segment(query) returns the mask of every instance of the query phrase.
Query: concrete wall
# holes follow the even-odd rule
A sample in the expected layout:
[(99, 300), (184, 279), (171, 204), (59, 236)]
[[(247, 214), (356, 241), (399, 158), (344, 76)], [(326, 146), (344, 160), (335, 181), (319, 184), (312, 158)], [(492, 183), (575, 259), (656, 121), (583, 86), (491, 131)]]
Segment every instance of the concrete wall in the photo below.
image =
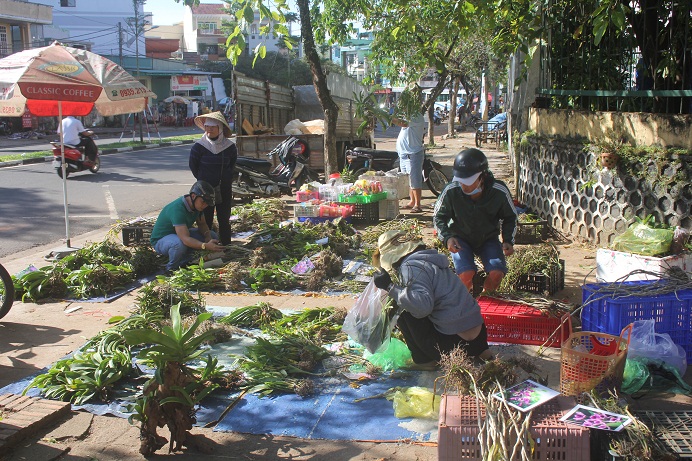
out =
[(678, 147), (692, 150), (692, 115), (687, 114), (677, 115), (623, 112), (591, 112), (567, 110), (543, 109), (530, 108), (528, 112), (528, 128), (543, 136), (555, 136), (569, 138), (585, 138), (593, 142), (606, 139), (617, 140), (624, 140), (626, 144), (645, 146)]
[(587, 240), (599, 245), (607, 245), (633, 222), (635, 217), (644, 218), (652, 214), (657, 222), (692, 230), (692, 156), (680, 156), (665, 160), (650, 160), (641, 170), (650, 173), (644, 178), (636, 178), (608, 170), (599, 170), (594, 167), (596, 160), (594, 154), (585, 148), (585, 142), (564, 138), (548, 138), (540, 136), (528, 136), (516, 147), (518, 151), (518, 198), (540, 217), (547, 220), (553, 228), (566, 234)]

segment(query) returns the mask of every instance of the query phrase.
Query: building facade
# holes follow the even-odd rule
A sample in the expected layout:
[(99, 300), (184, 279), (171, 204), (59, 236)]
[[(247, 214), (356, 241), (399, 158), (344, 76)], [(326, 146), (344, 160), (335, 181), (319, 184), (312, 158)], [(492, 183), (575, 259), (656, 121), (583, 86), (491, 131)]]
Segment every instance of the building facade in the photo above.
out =
[(17, 0), (0, 0), (0, 58), (24, 50), (48, 45), (44, 36), (44, 27), (50, 26), (53, 20), (52, 8), (40, 3)]

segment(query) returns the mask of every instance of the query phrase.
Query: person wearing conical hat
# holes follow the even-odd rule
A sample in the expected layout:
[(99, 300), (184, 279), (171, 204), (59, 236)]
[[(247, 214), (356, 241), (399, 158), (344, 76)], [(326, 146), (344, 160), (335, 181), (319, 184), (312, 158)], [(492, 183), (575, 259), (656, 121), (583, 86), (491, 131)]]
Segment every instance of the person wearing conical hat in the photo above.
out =
[(217, 217), (220, 243), (225, 246), (231, 243), (231, 232), (230, 219), (232, 195), (232, 176), (237, 157), (237, 148), (235, 143), (231, 140), (232, 132), (222, 113), (216, 111), (206, 114), (200, 115), (195, 118), (195, 124), (204, 131), (204, 135), (192, 145), (189, 157), (189, 168), (196, 179), (205, 181), (213, 186), (216, 192), (215, 205), (204, 210), (206, 222), (211, 229), (215, 210)]
[[(490, 361), (493, 357), (488, 345), (486, 327), (478, 304), (451, 268), (447, 257), (434, 249), (428, 249), (422, 240), (409, 237), (404, 231), (390, 230), (379, 236), (377, 249), (372, 264), (382, 268), (374, 275), (374, 284), (387, 292), (402, 312), (396, 322), (411, 353), (415, 369), (428, 370), (436, 368), (442, 354), (448, 353), (457, 346), (464, 349), (469, 356)], [(399, 284), (393, 284), (390, 274), (396, 272)]]

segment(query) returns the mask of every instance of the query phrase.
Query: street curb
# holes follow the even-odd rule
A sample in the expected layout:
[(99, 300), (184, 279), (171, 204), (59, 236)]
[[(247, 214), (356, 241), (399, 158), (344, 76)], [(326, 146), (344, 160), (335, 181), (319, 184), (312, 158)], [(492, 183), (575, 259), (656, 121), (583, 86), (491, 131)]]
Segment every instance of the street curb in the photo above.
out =
[[(119, 153), (144, 150), (162, 147), (166, 147), (187, 144), (191, 144), (195, 142), (194, 140), (184, 140), (182, 141), (175, 141), (156, 143), (139, 146), (130, 147), (114, 148), (99, 150), (99, 156), (107, 155)], [(48, 162), (52, 162), (54, 156), (46, 156), (44, 157), (38, 157), (19, 160), (4, 161), (0, 161), (0, 168), (14, 166), (25, 165)]]

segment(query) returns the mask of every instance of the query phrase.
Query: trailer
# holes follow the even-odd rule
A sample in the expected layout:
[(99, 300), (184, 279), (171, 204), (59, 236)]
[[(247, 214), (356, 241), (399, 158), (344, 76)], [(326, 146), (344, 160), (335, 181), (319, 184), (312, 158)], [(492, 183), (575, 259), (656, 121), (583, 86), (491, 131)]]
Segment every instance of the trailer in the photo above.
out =
[[(267, 159), (266, 154), (283, 141), (288, 135), (284, 134), (284, 128), (289, 121), (298, 119), (304, 122), (325, 118), (313, 85), (301, 85), (290, 88), (251, 78), (237, 72), (233, 72), (233, 94), (235, 105), (234, 115), (237, 147), (239, 155), (252, 158)], [(327, 77), (327, 84), (333, 99), (339, 108), (336, 132), (338, 159), (340, 169), (344, 167), (346, 150), (356, 147), (374, 147), (373, 130), (366, 130), (359, 137), (355, 132), (362, 121), (355, 116), (354, 94), (361, 94), (367, 90), (359, 83), (350, 77), (331, 73)], [(307, 143), (310, 149), (309, 167), (318, 171), (324, 171), (324, 136), (320, 134), (303, 134), (296, 136)], [(246, 120), (254, 126), (260, 124), (273, 134), (244, 135), (242, 123)]]

